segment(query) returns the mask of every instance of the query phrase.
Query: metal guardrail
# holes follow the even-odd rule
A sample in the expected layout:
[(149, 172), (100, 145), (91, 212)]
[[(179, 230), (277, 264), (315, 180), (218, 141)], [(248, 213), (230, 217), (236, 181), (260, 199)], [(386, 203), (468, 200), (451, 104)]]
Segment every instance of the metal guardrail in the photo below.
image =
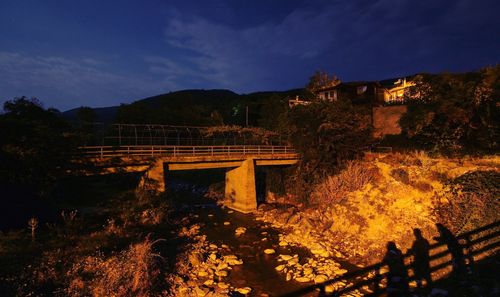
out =
[(169, 145), (165, 146), (160, 145), (150, 146), (139, 146), (133, 145), (131, 146), (87, 146), (79, 148), (79, 155), (86, 157), (100, 157), (139, 156), (170, 156), (174, 157), (191, 156), (241, 156), (264, 155), (279, 156), (296, 154), (295, 150), (289, 146), (275, 146), (263, 145), (239, 146), (235, 145), (231, 146), (173, 146)]

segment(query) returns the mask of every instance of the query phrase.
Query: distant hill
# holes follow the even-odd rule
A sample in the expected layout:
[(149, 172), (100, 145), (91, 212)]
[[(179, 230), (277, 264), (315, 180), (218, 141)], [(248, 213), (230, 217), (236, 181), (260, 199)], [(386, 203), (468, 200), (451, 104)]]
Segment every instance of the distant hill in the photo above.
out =
[[(248, 114), (250, 125), (260, 125), (264, 117), (270, 117), (266, 113), (273, 110), (277, 112), (282, 108), (286, 107), (288, 98), (297, 96), (306, 97), (311, 95), (304, 89), (296, 89), (285, 91), (279, 91), (259, 92), (247, 94), (238, 94), (228, 90), (215, 89), (211, 90), (185, 90), (167, 93), (138, 100), (128, 104), (93, 109), (97, 121), (107, 124), (114, 123), (149, 123), (179, 125), (204, 125), (229, 124), (244, 125), (246, 120), (246, 110), (248, 106)], [(64, 112), (63, 116), (72, 121), (78, 121), (78, 107)]]
[[(120, 106), (113, 106), (109, 107), (93, 108), (94, 113), (95, 112), (97, 119), (98, 122), (108, 123), (112, 123), (116, 117), (117, 111), (119, 107)], [(63, 117), (71, 121), (77, 121), (78, 119), (77, 115), (78, 111), (81, 108), (75, 108), (66, 111), (62, 113)]]

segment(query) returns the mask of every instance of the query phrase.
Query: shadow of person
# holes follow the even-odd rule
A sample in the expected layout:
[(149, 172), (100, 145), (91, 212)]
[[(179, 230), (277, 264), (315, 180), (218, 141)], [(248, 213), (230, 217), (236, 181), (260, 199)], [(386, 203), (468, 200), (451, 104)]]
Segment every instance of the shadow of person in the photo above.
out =
[(412, 245), (408, 253), (413, 256), (413, 260), (411, 266), (414, 273), (418, 288), (421, 289), (424, 287), (422, 281), (425, 280), (425, 287), (430, 287), (432, 282), (431, 274), (430, 269), (430, 258), (429, 253), (430, 245), (428, 241), (423, 237), (420, 229), (416, 228), (413, 231), (415, 236), (415, 240)]
[(466, 267), (465, 258), (462, 247), (457, 238), (453, 234), (450, 230), (443, 225), (437, 222), (436, 226), (439, 233), (439, 237), (434, 237), (434, 239), (441, 243), (446, 244), (451, 254), (452, 258), (452, 271), (455, 277), (460, 278), (465, 277), (466, 271)]
[(387, 297), (405, 296), (409, 295), (408, 274), (406, 268), (404, 264), (404, 257), (401, 251), (397, 248), (395, 243), (391, 241), (387, 243), (387, 250), (383, 260), (385, 264), (387, 264), (389, 270), (387, 274)]

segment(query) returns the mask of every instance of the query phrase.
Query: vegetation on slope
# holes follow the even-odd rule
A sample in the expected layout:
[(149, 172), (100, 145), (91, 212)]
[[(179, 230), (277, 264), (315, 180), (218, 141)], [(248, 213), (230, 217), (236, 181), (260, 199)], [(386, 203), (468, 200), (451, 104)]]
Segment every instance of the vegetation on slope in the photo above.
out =
[(424, 153), (410, 154), (398, 154), (375, 156), (351, 163), (337, 175), (330, 176), (315, 185), (310, 197), (310, 207), (291, 211), (287, 209), (260, 212), (260, 217), (282, 228), (292, 228), (291, 232), (286, 232), (285, 241), (307, 246), (313, 250), (322, 250), (331, 255), (339, 255), (358, 263), (372, 263), (381, 261), (387, 241), (393, 241), (404, 250), (410, 247), (414, 239), (413, 228), (421, 229), (425, 238), (430, 239), (437, 235), (435, 224), (440, 222), (455, 233), (465, 232), (496, 221), (499, 213), (498, 192), (500, 160), (498, 157), (458, 160), (443, 158), (430, 158)]

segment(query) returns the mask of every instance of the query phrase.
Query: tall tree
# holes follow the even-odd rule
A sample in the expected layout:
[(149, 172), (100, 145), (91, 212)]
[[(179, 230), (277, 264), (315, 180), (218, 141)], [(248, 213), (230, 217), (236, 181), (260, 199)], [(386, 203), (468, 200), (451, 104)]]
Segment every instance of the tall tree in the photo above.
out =
[(500, 117), (500, 66), (484, 68), (480, 72), (457, 74), (421, 75), (415, 79), (416, 85), (407, 93), (408, 111), (402, 118), (400, 122), (404, 131), (409, 138), (430, 149), (446, 153), (454, 153), (466, 150), (494, 152), (498, 150), (499, 125)]
[(337, 85), (341, 83), (340, 79), (338, 79), (336, 75), (329, 75), (325, 72), (318, 70), (309, 78), (309, 81), (306, 87), (311, 93), (315, 93), (319, 90), (328, 87), (332, 87)]
[(339, 100), (335, 102), (326, 102), (322, 101), (314, 102), (306, 106), (298, 106), (291, 109), (287, 115), (287, 124), (289, 136), (293, 146), (300, 153), (301, 157), (294, 183), (294, 189), (298, 197), (308, 197), (312, 184), (325, 175), (337, 171), (345, 161), (359, 156), (362, 152), (371, 143), (371, 135), (370, 116), (353, 106), (350, 101)]
[(0, 115), (0, 161), (2, 165), (0, 171), (0, 184), (12, 184), (30, 187), (41, 193), (46, 192), (54, 180), (57, 174), (69, 161), (69, 156), (75, 144), (71, 127), (60, 115), (59, 111), (50, 108), (46, 110), (37, 99), (28, 99), (24, 96), (4, 103), (4, 114)]

